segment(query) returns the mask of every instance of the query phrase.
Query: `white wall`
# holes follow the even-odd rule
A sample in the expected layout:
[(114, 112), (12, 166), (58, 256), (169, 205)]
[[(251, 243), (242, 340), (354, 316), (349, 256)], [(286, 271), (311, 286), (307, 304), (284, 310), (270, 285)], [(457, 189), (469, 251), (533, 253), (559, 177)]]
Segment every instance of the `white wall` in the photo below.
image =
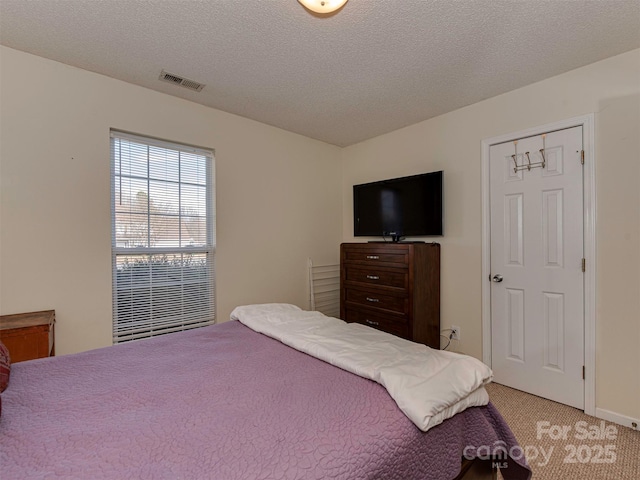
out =
[(62, 355), (111, 344), (111, 260), (109, 134), (110, 128), (216, 149), (217, 247), (216, 251), (217, 321), (225, 321), (237, 304), (280, 301), (307, 307), (306, 258), (311, 257), (317, 262), (337, 262), (341, 235), (341, 209), (340, 156), (338, 148), (253, 121), (4, 47), (0, 51), (0, 313), (6, 314), (46, 309), (56, 309), (56, 352)]
[(458, 350), (482, 358), (481, 301), (481, 140), (592, 112), (596, 113), (597, 253), (597, 337), (596, 407), (640, 419), (640, 213), (640, 50), (635, 50), (470, 106), (343, 149), (343, 240), (352, 242), (352, 184), (443, 169), (445, 173), (445, 236), (437, 240), (442, 244), (442, 328), (455, 324), (461, 326), (462, 339)]

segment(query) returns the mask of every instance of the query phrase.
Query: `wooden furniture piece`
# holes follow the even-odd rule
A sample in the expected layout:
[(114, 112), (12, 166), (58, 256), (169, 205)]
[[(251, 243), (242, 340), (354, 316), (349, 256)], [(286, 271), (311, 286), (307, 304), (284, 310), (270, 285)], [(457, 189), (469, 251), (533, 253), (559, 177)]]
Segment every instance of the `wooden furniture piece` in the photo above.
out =
[(463, 458), (460, 474), (453, 480), (497, 480), (497, 469), (494, 465), (498, 462), (494, 462), (491, 460), (481, 460), (477, 458), (471, 460)]
[(0, 316), (0, 339), (8, 349), (10, 354), (12, 363), (51, 356), (55, 356), (54, 334), (55, 310)]
[(436, 243), (342, 243), (341, 248), (341, 318), (346, 321), (364, 324), (415, 342), (423, 343), (433, 348), (440, 349), (440, 245)]

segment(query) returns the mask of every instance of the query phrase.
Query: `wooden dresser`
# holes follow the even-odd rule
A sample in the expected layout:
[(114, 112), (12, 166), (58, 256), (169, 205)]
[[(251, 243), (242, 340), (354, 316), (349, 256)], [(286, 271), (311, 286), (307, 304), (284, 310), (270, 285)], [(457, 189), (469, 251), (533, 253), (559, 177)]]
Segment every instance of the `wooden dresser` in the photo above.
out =
[(436, 243), (342, 243), (341, 248), (341, 297), (340, 304), (341, 318), (348, 322), (355, 322), (371, 326), (406, 339), (425, 344), (436, 349), (440, 349), (440, 245)]
[(0, 316), (0, 339), (8, 349), (12, 363), (55, 355), (54, 334), (55, 310), (44, 311)]

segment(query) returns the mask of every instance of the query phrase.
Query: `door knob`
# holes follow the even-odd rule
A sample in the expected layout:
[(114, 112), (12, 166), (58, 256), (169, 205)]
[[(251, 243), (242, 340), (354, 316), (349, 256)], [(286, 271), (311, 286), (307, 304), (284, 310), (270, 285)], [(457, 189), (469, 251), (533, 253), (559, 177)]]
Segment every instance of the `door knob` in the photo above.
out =
[(498, 283), (503, 281), (503, 276), (501, 274), (497, 274), (492, 277), (492, 281)]

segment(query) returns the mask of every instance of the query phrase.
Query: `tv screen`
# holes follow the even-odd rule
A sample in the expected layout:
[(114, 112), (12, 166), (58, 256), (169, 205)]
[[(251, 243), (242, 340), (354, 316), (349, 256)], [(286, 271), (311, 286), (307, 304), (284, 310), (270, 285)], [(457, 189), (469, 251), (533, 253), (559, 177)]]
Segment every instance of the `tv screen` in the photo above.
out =
[(354, 217), (354, 236), (387, 236), (396, 241), (403, 237), (414, 236), (441, 236), (443, 232), (442, 203), (443, 189), (443, 171), (422, 174), (358, 185), (353, 185)]

